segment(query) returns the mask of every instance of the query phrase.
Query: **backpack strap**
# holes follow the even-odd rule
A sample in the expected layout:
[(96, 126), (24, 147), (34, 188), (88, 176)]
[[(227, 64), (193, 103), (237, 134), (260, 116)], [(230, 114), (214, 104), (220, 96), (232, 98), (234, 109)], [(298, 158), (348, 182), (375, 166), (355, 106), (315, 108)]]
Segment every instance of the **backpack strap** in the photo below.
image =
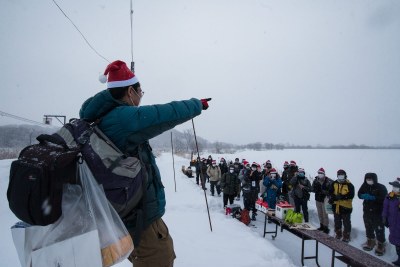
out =
[(64, 140), (55, 135), (41, 134), (36, 138), (39, 142), (40, 144), (44, 144), (45, 142), (49, 142), (54, 144), (59, 145), (66, 149), (70, 149), (69, 148)]

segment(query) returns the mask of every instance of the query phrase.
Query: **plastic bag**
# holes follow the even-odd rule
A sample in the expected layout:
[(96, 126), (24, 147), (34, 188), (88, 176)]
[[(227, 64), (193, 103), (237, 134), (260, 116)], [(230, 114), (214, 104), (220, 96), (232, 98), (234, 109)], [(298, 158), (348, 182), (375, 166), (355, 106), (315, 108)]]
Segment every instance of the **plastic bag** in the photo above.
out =
[[(108, 201), (101, 186), (99, 186), (85, 162), (78, 165), (82, 187), (78, 185), (65, 184), (63, 190), (62, 209), (63, 213), (59, 220), (52, 224), (45, 226), (28, 226), (12, 228), (13, 237), (18, 233), (20, 237), (23, 230), (24, 234), (24, 255), (20, 255), (20, 259), (25, 259), (21, 264), (28, 267), (31, 266), (32, 260), (35, 251), (44, 250), (40, 255), (42, 259), (45, 259), (46, 253), (52, 253), (49, 257), (56, 257), (57, 261), (68, 256), (71, 263), (71, 257), (78, 259), (84, 256), (90, 259), (91, 264), (71, 265), (78, 267), (99, 266), (101, 265), (105, 267), (113, 265), (127, 258), (133, 250), (133, 242), (126, 228), (116, 212)], [(93, 232), (96, 232), (97, 241), (93, 241), (92, 245), (89, 246), (77, 241), (83, 238), (94, 238)], [(73, 245), (74, 253), (72, 256), (68, 249), (54, 249), (54, 247), (66, 246), (67, 242), (69, 247)], [(42, 261), (33, 267), (40, 266), (45, 266)], [(21, 247), (14, 242), (17, 248), (17, 251), (21, 251)]]

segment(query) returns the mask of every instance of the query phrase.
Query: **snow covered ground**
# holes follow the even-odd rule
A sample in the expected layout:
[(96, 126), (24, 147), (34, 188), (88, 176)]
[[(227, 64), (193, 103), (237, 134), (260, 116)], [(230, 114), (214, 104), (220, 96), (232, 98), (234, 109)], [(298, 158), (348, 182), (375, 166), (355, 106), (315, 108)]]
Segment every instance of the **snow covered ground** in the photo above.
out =
[[(301, 240), (288, 232), (279, 232), (277, 237), (274, 241), (269, 234), (263, 239), (263, 218), (259, 218), (255, 223), (256, 227), (248, 227), (236, 220), (226, 216), (223, 211), (222, 197), (213, 197), (207, 192), (213, 230), (211, 233), (208, 219), (203, 191), (196, 185), (194, 179), (189, 179), (180, 172), (181, 165), (188, 165), (188, 159), (175, 157), (176, 183), (177, 189), (175, 193), (171, 154), (166, 153), (157, 158), (158, 163), (166, 189), (167, 205), (167, 211), (164, 217), (174, 241), (177, 258), (174, 266), (228, 266), (232, 267), (269, 266), (301, 266), (300, 258)], [(218, 160), (221, 156), (228, 160), (238, 157), (245, 158), (250, 162), (254, 161), (262, 163), (269, 159), (280, 171), (285, 160), (295, 160), (300, 167), (304, 167), (308, 176), (314, 177), (319, 167), (324, 167), (328, 177), (334, 177), (338, 168), (346, 169), (349, 178), (358, 190), (366, 172), (377, 172), (379, 181), (391, 189), (388, 182), (394, 180), (399, 174), (397, 168), (400, 162), (400, 154), (398, 150), (283, 150), (281, 151), (245, 151), (231, 155), (211, 155)], [(13, 243), (10, 228), (18, 219), (9, 211), (6, 196), (9, 168), (12, 160), (1, 160), (0, 165), (0, 188), (1, 192), (0, 209), (0, 252), (1, 266), (20, 266)], [(362, 218), (362, 202), (357, 198), (353, 201), (354, 209), (352, 216), (353, 231), (351, 245), (358, 247), (364, 242), (365, 234)], [(320, 244), (320, 266), (329, 266), (331, 251)], [(309, 204), (311, 223), (317, 226), (318, 222), (313, 195)], [(387, 254), (380, 258), (389, 262), (393, 261), (397, 257), (393, 245), (387, 245)], [(115, 266), (124, 267), (132, 266), (127, 260)], [(311, 254), (314, 249), (314, 244), (306, 248), (306, 255)], [(316, 266), (313, 260), (305, 260), (306, 266)], [(329, 217), (331, 221), (330, 228), (333, 229), (333, 217)], [(340, 262), (336, 261), (336, 266), (345, 266)], [(267, 225), (271, 230), (274, 225)], [(208, 157), (209, 153), (200, 156)]]

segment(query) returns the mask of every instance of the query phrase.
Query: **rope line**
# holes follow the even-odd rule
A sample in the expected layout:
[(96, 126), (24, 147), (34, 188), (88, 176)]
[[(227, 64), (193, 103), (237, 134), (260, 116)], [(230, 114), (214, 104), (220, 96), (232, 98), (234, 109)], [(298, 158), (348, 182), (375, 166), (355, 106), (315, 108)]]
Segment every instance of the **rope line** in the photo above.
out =
[(97, 55), (109, 63), (110, 63), (110, 61), (100, 54), (89, 42), (84, 35), (75, 24), (67, 15), (61, 8), (57, 3), (55, 0), (52, 0), (53, 2), (63, 14), (72, 24), (75, 28), (77, 30), (88, 45)]
[(8, 113), (1, 111), (0, 110), (0, 115), (3, 116), (9, 117), (12, 118), (26, 122), (33, 123), (39, 125), (46, 125), (47, 127), (47, 124), (35, 121), (25, 118), (18, 116)]

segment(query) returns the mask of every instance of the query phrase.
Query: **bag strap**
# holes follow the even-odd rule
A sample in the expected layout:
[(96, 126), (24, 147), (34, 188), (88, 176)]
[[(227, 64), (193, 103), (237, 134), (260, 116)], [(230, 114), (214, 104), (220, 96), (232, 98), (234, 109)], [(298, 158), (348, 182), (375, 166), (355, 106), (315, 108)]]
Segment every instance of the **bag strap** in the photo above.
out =
[(44, 144), (46, 142), (52, 143), (58, 145), (59, 145), (66, 149), (70, 149), (69, 148), (66, 143), (62, 138), (58, 138), (58, 137), (54, 135), (42, 134), (35, 138), (38, 140), (40, 144)]

